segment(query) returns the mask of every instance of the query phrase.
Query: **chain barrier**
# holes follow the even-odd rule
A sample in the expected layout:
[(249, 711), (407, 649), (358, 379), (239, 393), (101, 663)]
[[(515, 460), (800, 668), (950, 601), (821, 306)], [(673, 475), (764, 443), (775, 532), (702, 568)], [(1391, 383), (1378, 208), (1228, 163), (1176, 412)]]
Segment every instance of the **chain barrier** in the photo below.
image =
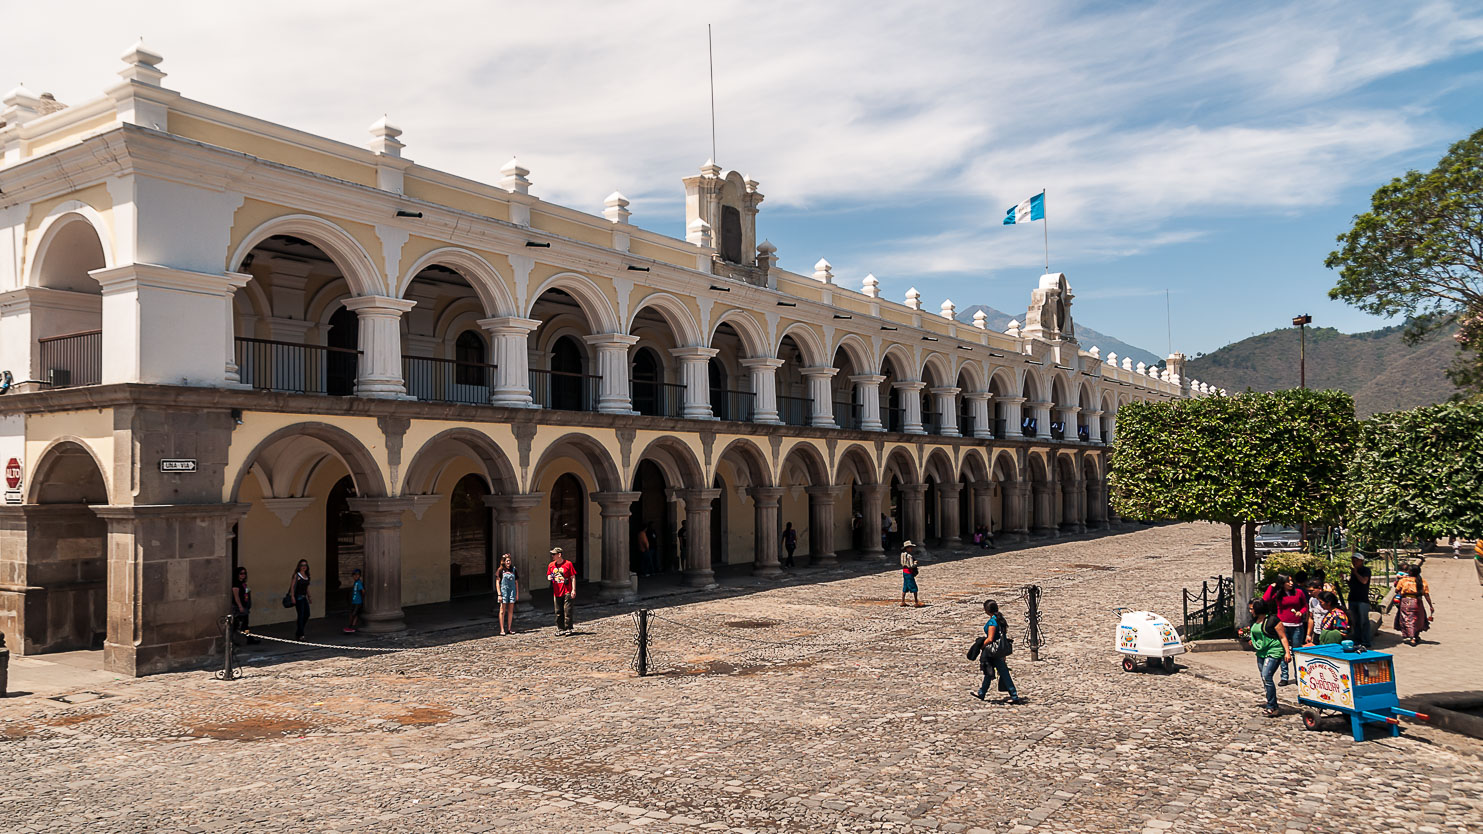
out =
[(350, 644), (325, 644), (277, 637), (249, 631), (237, 631), (236, 626), (236, 616), (228, 614), (223, 619), (224, 640), (223, 667), (212, 674), (215, 679), (226, 681), (241, 679), (243, 673), (242, 666), (237, 662), (234, 638), (238, 633), (249, 638), (285, 644), (303, 648), (312, 648), (343, 651), (382, 654), (395, 654), (439, 649), (443, 647), (384, 647), (362, 646)]

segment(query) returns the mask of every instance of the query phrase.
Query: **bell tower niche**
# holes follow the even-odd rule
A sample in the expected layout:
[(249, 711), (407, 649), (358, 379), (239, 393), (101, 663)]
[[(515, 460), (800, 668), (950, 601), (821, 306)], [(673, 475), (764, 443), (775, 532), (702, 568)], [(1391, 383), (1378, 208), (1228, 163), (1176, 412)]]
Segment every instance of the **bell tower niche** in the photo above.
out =
[(730, 264), (751, 267), (757, 266), (756, 214), (764, 196), (758, 191), (758, 183), (733, 171), (723, 174), (721, 167), (709, 160), (700, 169), (701, 174), (683, 179), (686, 190), (686, 217), (687, 239), (699, 245), (713, 246), (719, 259)]
[(1071, 304), (1074, 296), (1063, 272), (1041, 275), (1037, 289), (1033, 291), (1024, 326), (1022, 331), (1026, 337), (1048, 342), (1063, 341), (1076, 344), (1075, 330), (1071, 312)]

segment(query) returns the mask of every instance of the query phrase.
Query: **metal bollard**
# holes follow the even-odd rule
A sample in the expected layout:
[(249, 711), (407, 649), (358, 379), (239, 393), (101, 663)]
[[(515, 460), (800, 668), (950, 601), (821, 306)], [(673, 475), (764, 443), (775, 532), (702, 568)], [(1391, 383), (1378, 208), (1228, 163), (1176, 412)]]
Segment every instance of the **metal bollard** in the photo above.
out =
[(234, 665), (234, 642), (233, 637), (235, 630), (235, 617), (229, 613), (223, 618), (224, 640), (224, 668), (216, 673), (216, 679), (226, 681), (235, 680), (241, 677), (241, 670)]
[(638, 676), (642, 677), (647, 675), (648, 655), (648, 629), (649, 609), (639, 609), (638, 614), (637, 659), (636, 663)]
[(0, 698), (7, 697), (8, 677), (8, 667), (10, 656), (10, 651), (6, 646), (4, 633), (0, 631)]
[(1025, 588), (1028, 600), (1028, 611), (1027, 615), (1031, 661), (1040, 661), (1039, 652), (1041, 646), (1039, 614), (1039, 601), (1041, 590), (1038, 586), (1032, 585)]

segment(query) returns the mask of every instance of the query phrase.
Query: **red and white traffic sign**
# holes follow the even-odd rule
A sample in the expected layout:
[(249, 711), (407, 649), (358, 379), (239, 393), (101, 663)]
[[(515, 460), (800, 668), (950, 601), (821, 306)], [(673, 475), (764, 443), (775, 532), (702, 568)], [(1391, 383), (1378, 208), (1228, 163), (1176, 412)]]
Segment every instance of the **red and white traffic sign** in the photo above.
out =
[(19, 489), (22, 478), (22, 469), (20, 461), (16, 458), (12, 456), (7, 463), (5, 469), (5, 478), (8, 489)]

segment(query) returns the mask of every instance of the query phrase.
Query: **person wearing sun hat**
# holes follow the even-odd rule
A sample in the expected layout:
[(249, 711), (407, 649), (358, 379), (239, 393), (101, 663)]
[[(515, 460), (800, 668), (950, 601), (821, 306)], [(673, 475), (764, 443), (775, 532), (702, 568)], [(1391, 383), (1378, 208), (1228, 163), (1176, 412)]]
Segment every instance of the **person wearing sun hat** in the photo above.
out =
[(919, 566), (914, 554), (916, 546), (911, 540), (903, 541), (903, 549), (900, 555), (900, 562), (902, 567), (903, 583), (901, 602), (901, 607), (907, 607), (906, 597), (909, 592), (912, 596), (916, 607), (922, 607), (918, 594), (918, 586), (916, 580), (916, 576), (919, 571)]
[(573, 606), (575, 594), (576, 569), (574, 564), (565, 558), (562, 548), (556, 547), (550, 550), (552, 560), (548, 566), (548, 579), (551, 585), (556, 625), (557, 635), (569, 635), (574, 633), (573, 622)]

